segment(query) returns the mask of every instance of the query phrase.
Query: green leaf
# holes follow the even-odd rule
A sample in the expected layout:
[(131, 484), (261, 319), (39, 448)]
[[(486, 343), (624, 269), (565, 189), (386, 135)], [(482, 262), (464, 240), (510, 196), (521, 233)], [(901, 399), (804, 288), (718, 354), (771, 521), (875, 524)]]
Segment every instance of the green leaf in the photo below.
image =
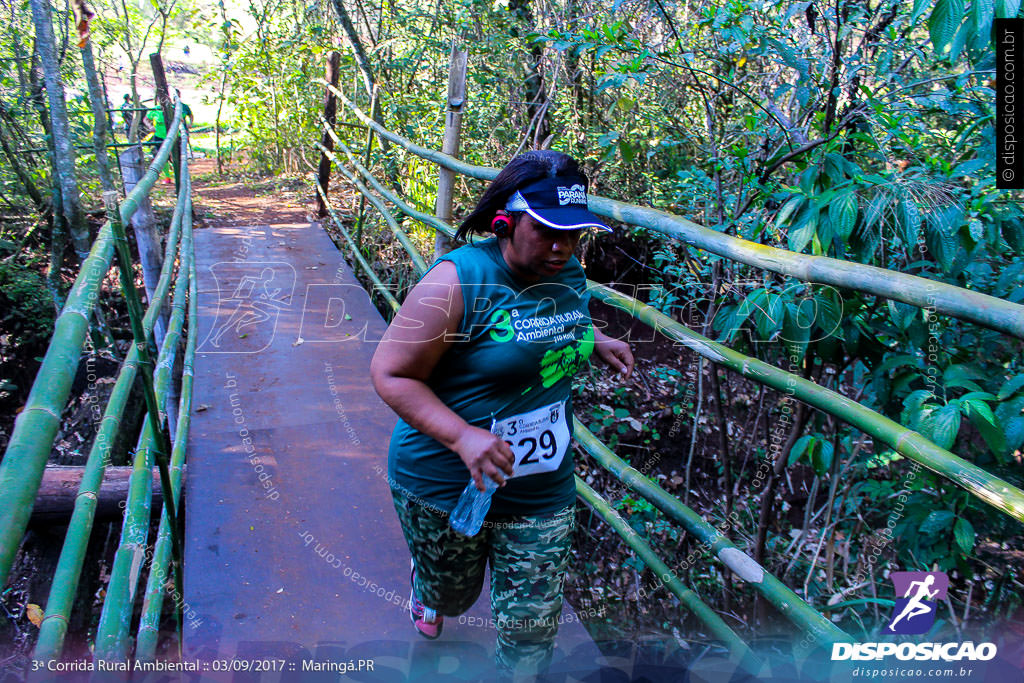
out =
[(837, 332), (842, 320), (842, 301), (838, 292), (833, 287), (827, 287), (815, 295), (815, 299), (818, 308), (817, 323), (824, 337), (831, 336)]
[(996, 16), (1000, 18), (1015, 18), (1019, 12), (1021, 4), (1021, 0), (997, 0), (996, 5)]
[(809, 445), (813, 445), (814, 441), (816, 437), (813, 435), (805, 435), (798, 439), (794, 444), (788, 456), (787, 465), (791, 466), (800, 460), (803, 455), (806, 451)]
[(780, 339), (785, 342), (787, 355), (795, 357), (798, 361), (802, 359), (810, 337), (810, 333), (814, 320), (803, 307), (792, 303), (787, 303)]
[(959, 401), (955, 400), (934, 411), (923, 421), (922, 426), (926, 436), (937, 445), (947, 450), (952, 447), (960, 428), (961, 421)]
[(959, 243), (952, 228), (930, 224), (926, 234), (926, 245), (929, 251), (939, 263), (943, 270), (948, 272), (952, 266), (959, 247)]
[(865, 220), (861, 228), (862, 233), (869, 231), (880, 221), (884, 218), (886, 212), (891, 199), (890, 195), (880, 191), (872, 199), (869, 203), (866, 211)]
[(990, 449), (997, 457), (1001, 461), (1007, 453), (1006, 438), (1003, 430), (999, 428), (996, 418), (987, 404), (977, 399), (970, 399), (962, 403), (967, 407), (968, 417), (972, 423), (976, 427)]
[(996, 10), (996, 0), (972, 0), (971, 13), (974, 22), (973, 29), (975, 33), (983, 34), (987, 39), (991, 32), (992, 24)]
[(1003, 401), (1024, 388), (1024, 374), (1019, 374), (1007, 380), (1001, 387), (997, 396), (998, 400)]
[(938, 0), (928, 20), (928, 24), (931, 41), (936, 52), (942, 52), (952, 39), (964, 16), (964, 0)]
[(904, 409), (901, 414), (900, 420), (903, 424), (912, 429), (917, 429), (923, 413), (927, 412), (922, 407), (925, 401), (935, 396), (931, 391), (923, 389), (919, 389), (909, 393), (903, 401)]
[(804, 196), (796, 195), (789, 198), (781, 208), (776, 216), (774, 223), (775, 227), (779, 229), (788, 221), (793, 214), (804, 202)]
[(910, 22), (910, 25), (916, 25), (918, 20), (930, 3), (930, 0), (914, 0), (912, 15)]
[(908, 249), (912, 249), (917, 244), (921, 226), (921, 216), (915, 201), (912, 198), (904, 197), (899, 200), (897, 210), (897, 216), (900, 233), (901, 238)]
[(833, 458), (833, 447), (831, 443), (820, 439), (817, 446), (811, 454), (811, 464), (813, 468), (818, 476), (824, 476), (829, 470), (831, 466)]
[(1014, 451), (1024, 447), (1024, 417), (1017, 417), (1008, 421), (1005, 431), (1005, 438), (1008, 451)]
[(829, 217), (835, 233), (843, 243), (847, 242), (856, 223), (858, 208), (858, 201), (855, 191), (850, 190), (845, 192), (831, 202), (829, 206)]
[(766, 340), (769, 339), (781, 328), (784, 316), (784, 302), (781, 296), (777, 294), (765, 292), (765, 310), (759, 308), (755, 311), (754, 316), (757, 331), (761, 338)]
[(970, 522), (963, 518), (958, 518), (954, 525), (954, 536), (957, 544), (964, 553), (970, 553), (974, 547), (976, 538), (976, 534)]
[(887, 306), (891, 318), (900, 330), (906, 330), (919, 316), (919, 310), (917, 306), (897, 301), (891, 299), (887, 301)]
[(1001, 223), (1001, 232), (1008, 245), (1018, 254), (1024, 254), (1024, 220), (1018, 217), (1006, 220)]
[(965, 388), (971, 391), (983, 391), (982, 387), (972, 380), (984, 378), (984, 375), (980, 373), (974, 368), (966, 364), (956, 364), (948, 367), (943, 373), (943, 383), (946, 388), (959, 387)]
[(984, 237), (984, 227), (981, 221), (977, 218), (973, 218), (968, 221), (968, 228), (971, 238), (976, 242), (980, 242)]
[(938, 534), (953, 524), (956, 517), (954, 513), (948, 510), (933, 510), (920, 525), (919, 531), (922, 535), (933, 536)]
[(628, 409), (622, 408), (616, 408), (614, 411), (614, 417), (617, 419), (623, 419), (629, 416), (629, 412)]
[(969, 416), (977, 414), (990, 423), (994, 425), (996, 419), (990, 407), (983, 401), (979, 399), (971, 398), (966, 399), (961, 397), (961, 409), (965, 415)]
[(818, 207), (812, 203), (808, 203), (801, 212), (799, 217), (794, 225), (790, 229), (787, 236), (788, 240), (789, 250), (800, 253), (811, 240), (815, 233), (817, 228)]

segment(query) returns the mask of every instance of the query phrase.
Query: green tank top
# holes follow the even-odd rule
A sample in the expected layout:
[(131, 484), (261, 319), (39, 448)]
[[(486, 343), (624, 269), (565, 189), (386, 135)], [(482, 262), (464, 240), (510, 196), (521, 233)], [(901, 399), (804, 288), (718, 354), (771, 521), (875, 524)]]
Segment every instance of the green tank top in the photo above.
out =
[[(569, 443), (572, 433), (572, 378), (593, 352), (594, 335), (588, 308), (590, 297), (581, 263), (573, 256), (557, 275), (526, 285), (515, 278), (500, 252), (496, 238), (461, 247), (438, 259), (455, 263), (464, 303), (464, 314), (458, 329), (458, 338), (440, 360), (426, 383), (444, 403), (470, 424), (502, 435), (516, 454), (516, 475), (494, 493), (490, 516), (541, 514), (559, 510), (575, 502), (574, 465)], [(450, 513), (471, 476), (458, 454), (399, 419), (391, 438), (388, 463), (389, 484), (418, 501)]]

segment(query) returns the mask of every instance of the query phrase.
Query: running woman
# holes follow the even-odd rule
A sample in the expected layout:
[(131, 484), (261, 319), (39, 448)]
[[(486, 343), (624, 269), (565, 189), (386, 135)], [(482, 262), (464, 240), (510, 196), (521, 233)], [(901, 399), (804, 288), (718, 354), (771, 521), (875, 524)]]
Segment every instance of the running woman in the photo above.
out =
[[(587, 209), (588, 180), (573, 157), (553, 151), (533, 151), (515, 158), (499, 173), (456, 233), (461, 241), (473, 232), (493, 235), (488, 239), (461, 247), (440, 258), (410, 292), (377, 348), (370, 370), (376, 392), (400, 417), (389, 445), (388, 472), (394, 503), (412, 558), (411, 619), (423, 637), (440, 637), (444, 619), (468, 611), (481, 592), (486, 564), (491, 570), (490, 601), (497, 630), (496, 664), (502, 673), (530, 675), (549, 666), (563, 601), (563, 587), (575, 524), (575, 489), (572, 451), (572, 378), (594, 353), (628, 379), (635, 363), (628, 344), (604, 335), (592, 325), (585, 274), (574, 252), (584, 228), (611, 230)], [(448, 517), (470, 478), (482, 492), (485, 477), (498, 483), (484, 527), (472, 538), (450, 529)]]

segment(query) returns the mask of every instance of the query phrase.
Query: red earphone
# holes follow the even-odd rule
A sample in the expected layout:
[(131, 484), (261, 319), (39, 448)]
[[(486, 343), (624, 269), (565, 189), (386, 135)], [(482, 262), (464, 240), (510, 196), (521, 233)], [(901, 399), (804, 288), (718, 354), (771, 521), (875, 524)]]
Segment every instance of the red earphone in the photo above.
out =
[(508, 212), (504, 210), (498, 210), (492, 220), (491, 229), (494, 234), (499, 237), (506, 237), (513, 226), (513, 222), (512, 218)]

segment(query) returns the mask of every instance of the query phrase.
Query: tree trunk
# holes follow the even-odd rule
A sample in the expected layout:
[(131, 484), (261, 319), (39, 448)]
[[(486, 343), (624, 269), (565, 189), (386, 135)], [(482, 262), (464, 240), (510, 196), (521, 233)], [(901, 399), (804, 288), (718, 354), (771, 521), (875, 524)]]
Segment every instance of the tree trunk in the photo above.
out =
[[(550, 124), (542, 68), (543, 46), (539, 43), (535, 43), (529, 47), (524, 65), (526, 73), (524, 81), (525, 98), (529, 125), (534, 127), (533, 148), (545, 148), (550, 142)], [(530, 5), (530, 0), (510, 0), (509, 10), (513, 15), (515, 23), (511, 32), (514, 37), (520, 37), (520, 27), (528, 30), (534, 26), (534, 19)]]
[(37, 39), (37, 49), (44, 69), (44, 80), (49, 102), (51, 129), (54, 142), (54, 167), (60, 188), (62, 212), (68, 226), (79, 259), (84, 259), (90, 249), (90, 237), (81, 207), (79, 191), (75, 175), (75, 161), (73, 144), (68, 121), (65, 97), (55, 53), (55, 42), (49, 0), (30, 0)]
[(106, 113), (107, 103), (103, 88), (100, 82), (96, 71), (91, 42), (87, 41), (81, 49), (83, 63), (94, 120), (93, 135), (94, 149), (102, 190), (107, 191), (116, 191), (108, 164), (107, 147), (108, 118)]
[[(150, 198), (148, 195), (140, 201), (138, 209), (133, 215), (131, 219), (143, 273), (143, 277), (148, 301), (152, 302), (154, 292), (163, 264), (162, 239), (155, 218)], [(137, 145), (125, 149), (120, 156), (121, 169), (126, 193), (130, 193), (144, 173), (142, 145)], [(154, 330), (154, 337), (158, 348), (162, 342), (166, 328), (167, 314), (166, 308), (157, 320)]]
[[(331, 161), (326, 152), (321, 152), (318, 170), (318, 181), (323, 190), (323, 197), (317, 192), (317, 216), (321, 218), (326, 217), (328, 212), (324, 197), (328, 196), (331, 166)], [(332, 85), (337, 87), (339, 79), (340, 65), (340, 52), (332, 51), (329, 55), (325, 79)], [(330, 88), (326, 88), (324, 99), (324, 117), (330, 127), (334, 127), (336, 120), (336, 96)], [(333, 151), (334, 141), (329, 132), (325, 130), (320, 143), (325, 149)]]
[[(374, 121), (383, 126), (380, 113), (380, 98), (374, 98), (374, 90), (376, 83), (370, 64), (356, 30), (341, 0), (332, 0), (332, 4), (338, 16), (344, 32), (353, 52), (356, 63), (363, 80), (368, 95), (371, 99), (371, 107), (370, 116)], [(389, 150), (389, 144), (387, 140), (381, 137), (379, 139), (382, 150), (386, 152)]]
[[(51, 465), (45, 469), (32, 512), (30, 524), (66, 524), (72, 514), (85, 467)], [(122, 514), (127, 497), (133, 466), (108, 466), (105, 470), (103, 482), (97, 496), (96, 519), (114, 519)], [(153, 469), (153, 492), (154, 500), (151, 510), (154, 517), (159, 517), (163, 507), (162, 490), (158, 471)]]
[[(37, 210), (41, 213), (45, 210), (45, 203), (41, 193), (26, 170), (22, 166), (17, 154), (11, 148), (4, 126), (0, 124), (0, 144), (6, 157), (23, 188), (33, 202)], [(10, 130), (10, 119), (5, 109), (2, 116), (3, 121), (7, 122), (7, 130)]]

